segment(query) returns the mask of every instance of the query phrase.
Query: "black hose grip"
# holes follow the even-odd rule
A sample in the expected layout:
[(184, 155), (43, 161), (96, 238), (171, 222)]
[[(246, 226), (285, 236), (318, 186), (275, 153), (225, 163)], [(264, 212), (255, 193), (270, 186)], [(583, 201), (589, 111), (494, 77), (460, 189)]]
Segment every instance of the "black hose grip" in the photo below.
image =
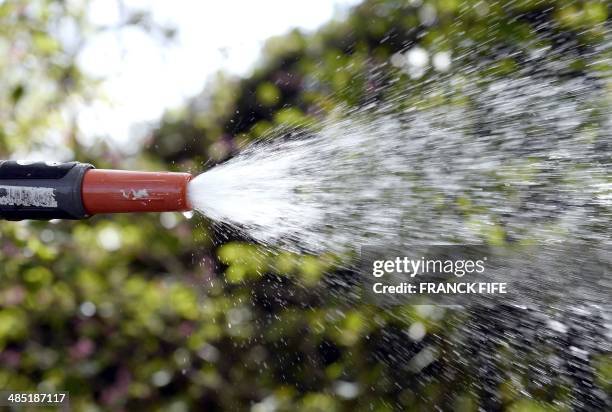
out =
[(82, 201), (82, 183), (84, 174), (94, 166), (88, 164), (73, 162), (64, 163), (46, 162), (0, 161), (0, 219), (13, 220), (23, 220), (27, 219), (40, 220), (63, 219), (83, 219), (88, 217)]

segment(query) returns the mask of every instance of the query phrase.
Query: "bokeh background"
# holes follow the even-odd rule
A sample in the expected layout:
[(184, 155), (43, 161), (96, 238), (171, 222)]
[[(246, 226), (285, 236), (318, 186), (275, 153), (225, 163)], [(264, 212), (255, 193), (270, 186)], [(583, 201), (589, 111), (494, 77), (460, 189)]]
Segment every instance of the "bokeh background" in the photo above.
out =
[[(433, 308), (399, 307), (385, 312), (368, 305), (345, 304), (333, 288), (352, 273), (334, 268), (325, 257), (270, 252), (198, 216), (166, 213), (141, 216), (98, 216), (83, 222), (0, 222), (0, 389), (70, 392), (72, 407), (77, 411), (194, 410), (312, 411), (475, 410), (544, 411), (569, 409), (569, 399), (580, 398), (585, 410), (606, 409), (599, 396), (612, 390), (612, 361), (608, 353), (596, 354), (581, 364), (562, 350), (551, 354), (544, 340), (515, 346), (504, 344), (503, 336), (510, 326), (493, 313), (467, 314), (461, 321)], [(466, 54), (490, 75), (504, 76), (523, 65), (522, 45), (529, 42), (554, 48), (571, 42), (576, 63), (565, 75), (581, 75), (581, 59), (601, 45), (610, 26), (611, 6), (607, 1), (371, 0), (344, 3), (336, 7), (335, 18), (315, 29), (324, 13), (309, 20), (306, 26), (269, 39), (261, 51), (254, 49), (248, 24), (258, 27), (276, 20), (274, 5), (263, 1), (229, 11), (228, 19), (207, 34), (224, 37), (223, 27), (230, 27), (239, 58), (231, 63), (210, 63), (221, 71), (190, 75), (187, 86), (179, 68), (193, 62), (195, 69), (216, 58), (203, 56), (195, 39), (173, 52), (173, 42), (181, 41), (181, 28), (156, 17), (155, 7), (145, 2), (117, 2), (120, 13), (105, 19), (102, 8), (81, 0), (0, 0), (0, 158), (36, 158), (92, 162), (96, 167), (200, 172), (234, 155), (242, 147), (278, 126), (320, 120), (339, 106), (356, 107), (372, 100), (379, 91), (419, 86), (426, 79), (452, 69), (453, 57)], [(158, 65), (139, 65), (144, 81), (131, 90), (130, 67), (106, 65), (116, 52), (103, 35), (127, 45), (122, 58), (143, 61), (149, 57), (132, 54), (144, 44), (170, 52)], [(575, 382), (558, 379), (554, 371), (519, 367), (545, 355), (579, 363)], [(396, 85), (386, 84), (385, 64), (407, 50), (414, 51), (398, 64), (413, 65)], [(183, 13), (207, 25), (206, 10), (217, 8), (216, 2), (177, 2)], [(418, 369), (407, 366), (413, 357), (430, 347), (447, 354)], [(457, 333), (468, 323), (484, 333), (467, 336), (463, 346), (449, 347), (443, 337)], [(141, 100), (112, 101), (135, 94), (168, 101), (141, 112), (133, 108)], [(504, 240), (503, 226), (483, 236), (484, 240)], [(576, 335), (601, 332), (585, 323)], [(104, 78), (115, 69), (121, 78), (110, 85)], [(478, 357), (485, 352), (498, 359), (493, 366)], [(182, 101), (195, 85), (206, 84), (201, 91)], [(258, 59), (255, 65), (241, 54), (247, 49)], [(497, 339), (482, 334), (499, 331)]]

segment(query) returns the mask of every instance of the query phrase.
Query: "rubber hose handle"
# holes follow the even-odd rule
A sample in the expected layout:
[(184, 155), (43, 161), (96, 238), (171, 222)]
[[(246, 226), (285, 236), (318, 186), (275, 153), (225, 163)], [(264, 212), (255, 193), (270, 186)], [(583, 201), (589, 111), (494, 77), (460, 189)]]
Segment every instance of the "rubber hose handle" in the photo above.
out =
[(13, 220), (22, 220), (29, 219), (40, 220), (63, 219), (83, 219), (89, 217), (83, 205), (82, 194), (81, 190), (83, 178), (87, 170), (92, 169), (93, 165), (75, 162), (62, 163), (50, 162), (29, 162), (0, 160), (0, 219)]

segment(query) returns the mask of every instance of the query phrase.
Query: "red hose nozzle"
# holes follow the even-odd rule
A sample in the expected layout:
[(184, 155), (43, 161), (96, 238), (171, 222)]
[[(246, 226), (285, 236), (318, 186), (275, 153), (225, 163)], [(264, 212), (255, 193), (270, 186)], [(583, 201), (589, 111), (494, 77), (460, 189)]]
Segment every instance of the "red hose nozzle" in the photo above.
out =
[(93, 214), (106, 213), (184, 211), (191, 210), (187, 197), (187, 186), (192, 177), (189, 173), (147, 172), (94, 169), (92, 165), (78, 162), (61, 163), (40, 161), (36, 162), (0, 160), (0, 219), (15, 220), (34, 219), (41, 220), (64, 219), (84, 219)]
[(186, 173), (122, 171), (118, 170), (90, 169), (84, 175), (82, 185), (82, 196), (84, 208), (88, 214), (138, 212), (186, 211), (192, 209), (187, 200), (187, 185), (193, 175)]

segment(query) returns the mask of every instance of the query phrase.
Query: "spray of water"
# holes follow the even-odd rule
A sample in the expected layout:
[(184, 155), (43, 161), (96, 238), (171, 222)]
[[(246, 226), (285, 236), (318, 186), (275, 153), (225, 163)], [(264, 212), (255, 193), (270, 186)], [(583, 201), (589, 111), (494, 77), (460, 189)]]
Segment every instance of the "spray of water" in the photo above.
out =
[(213, 219), (230, 224), (262, 243), (300, 250), (343, 252), (367, 244), (460, 243), (486, 241), (497, 236), (509, 240), (531, 239), (542, 240), (569, 234), (574, 239), (603, 240), (605, 226), (609, 223), (612, 187), (609, 180), (611, 123), (609, 114), (610, 103), (604, 80), (581, 77), (564, 79), (556, 77), (518, 74), (501, 79), (478, 79), (467, 72), (441, 79), (424, 90), (422, 103), (435, 99), (444, 99), (447, 103), (431, 107), (409, 106), (398, 112), (406, 96), (394, 96), (389, 101), (339, 113), (323, 122), (315, 131), (300, 129), (275, 131), (276, 138), (247, 148), (237, 156), (197, 177), (190, 185), (189, 195), (194, 208)]
[[(416, 104), (407, 104), (409, 93), (402, 92), (358, 109), (342, 110), (316, 127), (277, 130), (269, 140), (246, 148), (239, 155), (195, 178), (188, 191), (194, 208), (213, 219), (230, 225), (262, 244), (298, 251), (350, 254), (369, 244), (400, 250), (424, 244), (491, 244), (527, 242), (546, 244), (562, 242), (582, 243), (599, 256), (609, 247), (608, 231), (612, 202), (610, 175), (611, 111), (607, 75), (561, 77), (553, 69), (534, 73), (520, 72), (501, 78), (484, 78), (469, 68), (425, 85)], [(530, 269), (535, 273), (536, 284), (523, 263), (514, 267), (516, 285), (521, 285), (519, 302), (540, 303), (543, 289), (567, 305), (579, 302), (607, 303), (610, 289), (599, 284), (600, 266), (589, 272), (586, 255), (572, 259), (569, 265), (553, 269), (550, 264), (571, 251), (550, 249), (560, 257), (546, 257), (543, 247), (532, 250)], [(509, 268), (498, 272), (488, 271), (489, 282), (506, 282)], [(537, 261), (545, 270), (535, 270)], [(445, 103), (431, 105), (437, 98)]]
[[(249, 146), (238, 155), (192, 180), (188, 194), (195, 209), (213, 219), (230, 225), (264, 245), (302, 251), (344, 254), (365, 245), (391, 245), (400, 249), (411, 245), (515, 242), (525, 240), (548, 243), (567, 240), (595, 246), (598, 251), (609, 250), (609, 227), (612, 216), (612, 182), (610, 173), (612, 134), (610, 72), (586, 69), (583, 73), (567, 73), (575, 59), (571, 44), (566, 50), (532, 49), (523, 69), (501, 77), (483, 77), (481, 67), (456, 60), (452, 73), (432, 77), (411, 88), (399, 89), (402, 67), (390, 78), (394, 88), (382, 98), (357, 109), (340, 110), (314, 126), (275, 130), (266, 141)], [(582, 289), (587, 274), (579, 272), (570, 282), (571, 294), (566, 283), (558, 292), (565, 304), (510, 305), (455, 312), (447, 318), (447, 337), (418, 346), (425, 332), (385, 330), (381, 336), (381, 361), (391, 363), (395, 371), (399, 361), (419, 372), (443, 357), (452, 365), (432, 375), (430, 379), (451, 379), (469, 361), (477, 372), (477, 389), (495, 404), (506, 375), (500, 372), (497, 347), (507, 347), (508, 363), (527, 374), (535, 385), (548, 386), (553, 380), (573, 393), (568, 405), (579, 410), (604, 409), (607, 395), (593, 389), (596, 379), (592, 359), (610, 351), (612, 332), (608, 300), (609, 284), (595, 284), (595, 290)], [(610, 63), (608, 42), (586, 58), (594, 64)], [(344, 280), (332, 278), (327, 294), (347, 296)], [(440, 308), (422, 307), (423, 316), (438, 319)], [(565, 268), (556, 266), (550, 277), (566, 277)], [(402, 66), (405, 58), (395, 55), (392, 64)], [(453, 356), (438, 351), (449, 344)], [(408, 67), (408, 76), (423, 75)], [(542, 285), (529, 285), (536, 292)]]

